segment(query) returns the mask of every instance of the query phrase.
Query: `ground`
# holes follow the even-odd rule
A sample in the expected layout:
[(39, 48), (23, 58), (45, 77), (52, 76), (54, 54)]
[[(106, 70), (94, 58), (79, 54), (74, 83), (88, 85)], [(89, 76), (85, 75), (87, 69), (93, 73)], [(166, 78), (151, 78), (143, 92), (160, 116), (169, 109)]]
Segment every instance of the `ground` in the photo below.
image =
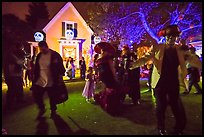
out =
[[(109, 115), (105, 112), (97, 105), (93, 103), (87, 103), (85, 99), (81, 96), (85, 81), (76, 79), (71, 81), (69, 80), (65, 80), (66, 85), (69, 91), (69, 97), (68, 101), (63, 104), (58, 105), (58, 109), (57, 111), (59, 116), (54, 119), (50, 119), (50, 113), (48, 100), (46, 95), (45, 97), (46, 111), (42, 119), (36, 120), (36, 117), (38, 113), (38, 110), (33, 100), (31, 92), (28, 88), (24, 88), (25, 93), (25, 97), (26, 103), (18, 106), (13, 110), (8, 111), (5, 107), (5, 101), (6, 85), (2, 83), (2, 134), (4, 129), (8, 135), (157, 135), (156, 127), (155, 106), (155, 101), (153, 97), (151, 92), (144, 92), (148, 90), (145, 80), (141, 80), (141, 105), (133, 106), (129, 97), (126, 97), (124, 106), (123, 111), (119, 116), (115, 117)], [(192, 93), (196, 90), (194, 88), (189, 95), (185, 95), (181, 94), (181, 98), (183, 102), (186, 111), (188, 122), (184, 132), (185, 135), (202, 135), (202, 94), (196, 95)], [(166, 119), (167, 131), (171, 132), (174, 122), (174, 118), (171, 112), (170, 108), (167, 108)], [(96, 92), (100, 91), (103, 86), (101, 83), (97, 87)], [(200, 81), (200, 86), (202, 83)], [(183, 90), (181, 87), (181, 92)]]

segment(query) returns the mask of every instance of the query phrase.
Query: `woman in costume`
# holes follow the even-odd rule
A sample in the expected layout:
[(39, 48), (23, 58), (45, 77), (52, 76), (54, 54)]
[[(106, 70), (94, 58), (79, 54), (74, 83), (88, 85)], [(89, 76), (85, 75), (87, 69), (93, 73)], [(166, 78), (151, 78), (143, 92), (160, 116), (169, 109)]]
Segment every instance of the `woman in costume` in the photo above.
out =
[(104, 42), (100, 42), (94, 47), (94, 51), (99, 54), (100, 54), (99, 58), (96, 60), (96, 64), (99, 76), (99, 80), (102, 81), (105, 86), (105, 89), (101, 91), (97, 94), (95, 94), (94, 98), (97, 104), (98, 104), (107, 112), (112, 115), (116, 115), (118, 114), (121, 107), (121, 89), (119, 84), (116, 79), (116, 75), (113, 60), (113, 58), (116, 51), (114, 47), (110, 43)]

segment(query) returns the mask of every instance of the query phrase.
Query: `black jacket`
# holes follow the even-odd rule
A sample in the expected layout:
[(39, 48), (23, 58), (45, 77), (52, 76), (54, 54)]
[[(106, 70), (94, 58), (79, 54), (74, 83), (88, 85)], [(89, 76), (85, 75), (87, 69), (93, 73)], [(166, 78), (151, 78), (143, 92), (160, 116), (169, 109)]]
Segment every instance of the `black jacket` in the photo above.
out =
[[(64, 69), (63, 61), (59, 53), (57, 53), (57, 52), (50, 49), (51, 53), (51, 63), (50, 67), (52, 75), (54, 82), (53, 80), (54, 85), (52, 86), (59, 84), (61, 82), (62, 78), (63, 75), (64, 77), (65, 71), (65, 67)], [(33, 82), (34, 84), (37, 81), (40, 75), (40, 70), (39, 61), (40, 57), (42, 54), (43, 53), (39, 53), (36, 58), (36, 62), (34, 67)]]

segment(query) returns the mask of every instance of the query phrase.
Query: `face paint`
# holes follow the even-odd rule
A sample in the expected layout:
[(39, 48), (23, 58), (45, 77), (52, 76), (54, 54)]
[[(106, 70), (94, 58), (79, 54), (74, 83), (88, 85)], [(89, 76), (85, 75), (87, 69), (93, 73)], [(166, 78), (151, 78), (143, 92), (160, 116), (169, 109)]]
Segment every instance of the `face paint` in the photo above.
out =
[(176, 36), (166, 36), (166, 44), (171, 45), (169, 46), (173, 46), (177, 40), (179, 38)]

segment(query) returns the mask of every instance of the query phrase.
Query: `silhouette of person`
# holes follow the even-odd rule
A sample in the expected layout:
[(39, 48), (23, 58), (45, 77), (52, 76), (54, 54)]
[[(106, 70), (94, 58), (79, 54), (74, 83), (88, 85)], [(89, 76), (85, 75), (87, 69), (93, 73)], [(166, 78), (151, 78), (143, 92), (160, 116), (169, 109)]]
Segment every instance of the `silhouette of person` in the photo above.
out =
[(8, 89), (6, 95), (6, 108), (9, 109), (15, 107), (14, 105), (17, 103), (24, 103), (24, 99), (23, 82), (23, 71), (25, 56), (26, 55), (24, 50), (22, 49), (24, 48), (22, 44), (18, 42), (14, 45), (14, 46), (9, 52), (9, 54), (7, 54), (6, 59), (4, 62), (4, 73), (5, 81), (8, 87)]
[(83, 58), (79, 61), (80, 73), (80, 77), (81, 79), (85, 79), (86, 67), (86, 63), (84, 59), (84, 57), (81, 57)]
[[(202, 90), (199, 84), (198, 84), (200, 81), (200, 70), (196, 67), (194, 67), (189, 64), (188, 65), (188, 70), (189, 78), (188, 91), (186, 88), (186, 92), (185, 90), (184, 94), (189, 94), (192, 88), (193, 85), (196, 89), (195, 95), (196, 94), (201, 94), (202, 92)], [(195, 55), (199, 60), (199, 56), (197, 55), (196, 55), (195, 51), (196, 51), (195, 47), (190, 47), (190, 49), (189, 49), (191, 53)]]
[(137, 59), (137, 55), (133, 52), (131, 52), (129, 47), (127, 46), (129, 45), (124, 45), (122, 49), (121, 57), (122, 57), (121, 67), (122, 69), (122, 74), (119, 75), (122, 77), (120, 82), (123, 87), (125, 93), (124, 96), (124, 101), (125, 99), (125, 95), (128, 94), (128, 95), (132, 100), (133, 104), (138, 105), (136, 104), (140, 104), (140, 101), (139, 101), (141, 97), (140, 92), (140, 67), (136, 68), (132, 70), (129, 69), (130, 65), (130, 63)]
[(95, 102), (98, 104), (100, 104), (103, 109), (107, 112), (112, 115), (116, 115), (119, 113), (121, 106), (121, 94), (120, 96), (121, 90), (120, 85), (116, 79), (115, 66), (114, 68), (113, 58), (115, 53), (115, 49), (110, 43), (104, 42), (100, 42), (94, 47), (94, 51), (100, 55), (96, 62), (99, 76), (99, 80), (103, 82), (105, 86), (105, 89), (97, 94), (94, 95)]
[(186, 116), (184, 108), (182, 102), (180, 98), (179, 84), (178, 73), (178, 67), (182, 68), (181, 69), (182, 75), (181, 75), (183, 80), (187, 74), (187, 69), (185, 65), (185, 57), (188, 62), (193, 66), (200, 68), (202, 67), (202, 64), (198, 58), (194, 55), (181, 49), (175, 42), (179, 36), (181, 32), (177, 25), (170, 25), (162, 30), (162, 34), (166, 39), (166, 43), (162, 44), (154, 45), (152, 50), (143, 57), (133, 63), (131, 69), (145, 64), (148, 60), (152, 59), (154, 65), (152, 75), (152, 86), (154, 89), (156, 100), (156, 111), (158, 134), (162, 135), (168, 134), (165, 128), (165, 112), (168, 104), (170, 106), (175, 118), (175, 124), (173, 134), (182, 134), (184, 129), (186, 125)]
[(45, 112), (46, 111), (45, 106), (43, 99), (45, 92), (47, 92), (49, 99), (50, 106), (51, 112), (51, 117), (55, 115), (56, 115), (57, 106), (56, 105), (55, 101), (55, 97), (57, 93), (57, 89), (55, 87), (61, 83), (63, 82), (63, 76), (65, 73), (65, 69), (63, 63), (63, 61), (59, 53), (50, 49), (45, 41), (40, 41), (38, 44), (40, 51), (39, 55), (38, 53), (37, 55), (34, 69), (33, 73), (33, 77), (32, 86), (31, 88), (34, 99), (39, 109), (39, 113), (37, 118), (40, 118)]

